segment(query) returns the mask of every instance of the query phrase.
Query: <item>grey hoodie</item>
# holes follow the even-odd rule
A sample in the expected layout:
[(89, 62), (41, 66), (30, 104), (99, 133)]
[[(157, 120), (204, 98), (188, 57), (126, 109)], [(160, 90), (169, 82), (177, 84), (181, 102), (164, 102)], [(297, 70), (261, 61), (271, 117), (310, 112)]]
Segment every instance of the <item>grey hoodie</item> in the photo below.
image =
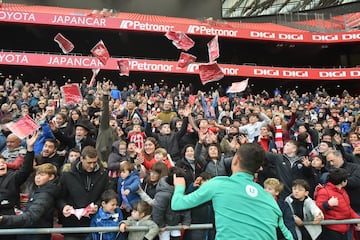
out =
[(157, 225), (161, 228), (168, 226), (174, 226), (180, 224), (190, 226), (191, 222), (191, 215), (190, 210), (182, 211), (173, 211), (171, 208), (171, 200), (174, 190), (174, 186), (168, 184), (166, 180), (169, 177), (165, 176), (165, 177), (161, 178), (156, 188), (155, 201), (152, 210), (152, 215), (153, 219)]

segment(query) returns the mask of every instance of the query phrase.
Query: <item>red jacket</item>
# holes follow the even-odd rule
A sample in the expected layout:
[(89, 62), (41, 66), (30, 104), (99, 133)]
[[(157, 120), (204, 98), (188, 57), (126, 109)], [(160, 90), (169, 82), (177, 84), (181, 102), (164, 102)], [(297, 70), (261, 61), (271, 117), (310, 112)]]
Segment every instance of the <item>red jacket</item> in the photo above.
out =
[[(324, 215), (324, 220), (341, 220), (346, 219), (359, 218), (356, 212), (351, 208), (349, 196), (344, 188), (339, 189), (332, 183), (328, 182), (325, 187), (321, 187), (317, 189), (317, 193), (315, 198), (317, 206), (321, 209)], [(334, 225), (326, 225), (324, 226), (330, 229), (341, 233), (345, 233), (349, 230), (350, 226), (349, 224), (336, 224)], [(333, 196), (338, 199), (338, 206), (329, 206), (328, 201)]]
[(156, 163), (156, 160), (153, 158), (149, 160), (146, 160), (146, 158), (144, 158), (144, 162), (142, 163), (143, 165), (146, 169), (146, 170), (150, 171), (152, 166)]
[[(150, 171), (152, 167), (157, 161), (156, 162), (155, 158), (150, 159), (152, 160), (146, 160), (146, 159), (144, 160), (143, 165), (148, 171)], [(169, 170), (172, 166), (173, 167), (171, 163), (168, 159), (165, 159), (164, 162), (165, 164), (168, 168)]]

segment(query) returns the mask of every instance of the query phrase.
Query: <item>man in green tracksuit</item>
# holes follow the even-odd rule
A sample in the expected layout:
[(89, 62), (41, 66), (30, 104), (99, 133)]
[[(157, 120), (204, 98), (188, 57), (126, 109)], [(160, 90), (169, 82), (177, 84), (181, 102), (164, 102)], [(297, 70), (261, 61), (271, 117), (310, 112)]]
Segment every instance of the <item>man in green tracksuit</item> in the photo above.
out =
[(276, 228), (279, 227), (286, 239), (293, 240), (291, 233), (286, 227), (283, 222), (282, 213), (274, 199), (270, 194), (264, 191), (262, 187), (253, 181), (253, 175), (260, 167), (265, 157), (265, 153), (261, 146), (254, 143), (242, 145), (235, 155), (232, 161), (232, 171), (233, 173), (231, 177), (216, 177), (204, 184), (197, 190), (188, 195), (184, 195), (185, 187), (185, 182), (184, 178), (174, 176), (174, 180), (175, 190), (172, 199), (172, 210), (181, 210), (191, 208), (199, 205), (205, 202), (212, 200), (215, 213), (216, 235), (216, 240), (227, 240), (231, 239), (242, 240), (252, 240), (256, 239), (267, 240), (276, 240)]

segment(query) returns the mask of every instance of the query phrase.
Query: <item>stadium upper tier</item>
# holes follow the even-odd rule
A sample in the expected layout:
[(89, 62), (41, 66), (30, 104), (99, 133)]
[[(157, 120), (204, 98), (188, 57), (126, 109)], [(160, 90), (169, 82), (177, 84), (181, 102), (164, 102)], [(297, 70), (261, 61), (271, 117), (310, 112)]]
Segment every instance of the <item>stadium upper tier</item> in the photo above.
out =
[(100, 17), (126, 19), (136, 21), (140, 21), (153, 22), (167, 24), (173, 23), (176, 24), (200, 25), (204, 24), (213, 27), (235, 29), (249, 29), (261, 31), (265, 31), (296, 32), (306, 32), (311, 30), (301, 28), (301, 26), (315, 26), (326, 29), (331, 29), (335, 31), (343, 31), (359, 27), (359, 13), (355, 13), (338, 16), (328, 19), (320, 19), (295, 22), (295, 26), (288, 26), (272, 23), (260, 23), (238, 22), (229, 22), (210, 20), (209, 19), (203, 20), (184, 18), (180, 18), (163, 16), (121, 12), (117, 13), (110, 9), (95, 10), (87, 9), (81, 9), (67, 8), (48, 6), (32, 6), (20, 4), (2, 3), (0, 9), (0, 21), (10, 16), (5, 13), (5, 11), (15, 12), (38, 13), (57, 14), (73, 16), (92, 17)]

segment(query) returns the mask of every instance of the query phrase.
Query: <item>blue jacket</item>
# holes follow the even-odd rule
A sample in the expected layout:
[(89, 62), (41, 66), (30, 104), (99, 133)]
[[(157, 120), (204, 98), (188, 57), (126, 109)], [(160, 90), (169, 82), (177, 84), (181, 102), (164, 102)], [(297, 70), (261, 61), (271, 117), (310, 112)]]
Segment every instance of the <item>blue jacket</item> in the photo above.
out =
[(47, 139), (55, 139), (55, 138), (48, 123), (43, 123), (42, 125), (41, 123), (42, 130), (42, 134), (39, 136), (34, 145), (34, 150), (35, 154), (39, 154), (41, 153), (46, 140)]
[[(105, 213), (102, 207), (101, 207), (96, 214), (92, 217), (90, 225), (90, 227), (114, 227), (119, 225), (120, 221), (124, 220), (123, 219), (123, 216), (121, 211), (119, 208), (115, 209), (115, 213), (111, 214), (112, 213)], [(118, 233), (116, 232), (105, 232), (107, 233), (100, 232), (96, 232), (91, 234), (91, 238), (89, 239), (96, 240), (113, 240), (117, 239)]]
[(121, 190), (122, 186), (124, 186), (123, 189), (125, 190), (129, 188), (130, 192), (126, 197), (126, 198), (131, 207), (138, 201), (140, 200), (140, 196), (137, 194), (137, 190), (138, 190), (140, 185), (140, 181), (139, 174), (137, 170), (133, 170), (126, 179), (119, 178), (117, 190), (119, 198), (118, 197), (120, 207), (123, 202), (123, 200)]

